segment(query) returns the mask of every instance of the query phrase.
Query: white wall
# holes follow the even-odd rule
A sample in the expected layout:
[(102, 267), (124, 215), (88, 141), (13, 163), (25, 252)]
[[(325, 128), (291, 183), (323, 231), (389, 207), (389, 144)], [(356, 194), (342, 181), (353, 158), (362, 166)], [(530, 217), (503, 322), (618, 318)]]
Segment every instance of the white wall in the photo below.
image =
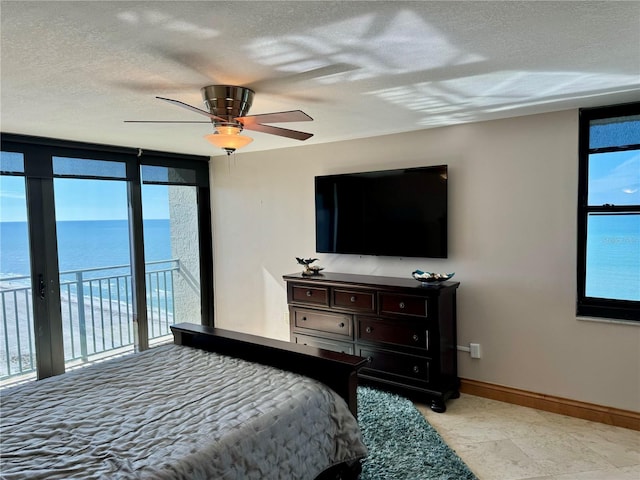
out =
[(577, 110), (456, 126), (331, 144), (316, 145), (214, 158), (211, 163), (216, 321), (219, 327), (289, 340), (285, 286), (281, 275), (301, 270), (294, 256), (315, 257), (313, 180), (315, 175), (390, 168), (449, 164), (449, 259), (392, 258), (321, 254), (317, 263), (328, 271), (408, 277), (413, 269), (453, 272), (461, 283), (458, 293), (458, 344), (481, 343), (482, 359), (470, 359), (467, 353), (459, 352), (459, 376), (629, 410), (640, 411), (640, 327), (582, 321), (575, 317), (577, 158)]
[(197, 204), (197, 196), (196, 187), (179, 185), (168, 187), (172, 258), (180, 259), (179, 271), (173, 275), (174, 318), (179, 322), (190, 321), (199, 324), (201, 308), (200, 281), (200, 255), (198, 239), (198, 209), (193, 207)]

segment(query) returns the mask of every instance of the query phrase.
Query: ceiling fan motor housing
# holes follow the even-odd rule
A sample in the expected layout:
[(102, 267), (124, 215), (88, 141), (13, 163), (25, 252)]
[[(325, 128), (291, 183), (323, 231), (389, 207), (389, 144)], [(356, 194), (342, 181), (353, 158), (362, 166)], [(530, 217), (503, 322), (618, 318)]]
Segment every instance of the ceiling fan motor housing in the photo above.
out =
[[(234, 119), (237, 117), (244, 117), (248, 112), (252, 104), (254, 96), (254, 91), (246, 87), (223, 85), (212, 85), (201, 88), (201, 92), (206, 108), (214, 115), (227, 119), (229, 125), (237, 126), (240, 123)], [(213, 122), (217, 125), (221, 122)]]

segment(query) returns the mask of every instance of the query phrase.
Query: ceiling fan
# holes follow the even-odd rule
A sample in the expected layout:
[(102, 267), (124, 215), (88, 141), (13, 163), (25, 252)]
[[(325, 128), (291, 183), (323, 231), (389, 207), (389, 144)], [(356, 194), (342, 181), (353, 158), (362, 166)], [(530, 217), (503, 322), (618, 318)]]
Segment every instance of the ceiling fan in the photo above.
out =
[[(252, 89), (246, 87), (227, 85), (209, 85), (200, 89), (207, 111), (177, 100), (157, 96), (156, 98), (208, 117), (216, 130), (213, 134), (206, 135), (205, 139), (216, 146), (225, 150), (228, 155), (250, 143), (253, 139), (239, 134), (245, 129), (271, 134), (303, 141), (310, 138), (313, 134), (270, 125), (267, 123), (276, 123), (309, 121), (313, 120), (310, 116), (300, 110), (251, 115), (247, 115), (252, 104), (255, 93)], [(124, 121), (130, 123), (186, 123), (178, 121)]]

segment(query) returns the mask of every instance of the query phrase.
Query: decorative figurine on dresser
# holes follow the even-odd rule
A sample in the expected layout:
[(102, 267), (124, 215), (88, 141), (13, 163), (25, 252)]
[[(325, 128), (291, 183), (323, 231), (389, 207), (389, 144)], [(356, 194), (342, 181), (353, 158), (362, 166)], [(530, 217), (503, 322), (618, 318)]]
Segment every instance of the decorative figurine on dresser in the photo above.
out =
[(426, 282), (414, 272), (414, 278), (401, 278), (324, 272), (320, 275), (289, 274), (283, 277), (287, 284), (287, 295), (290, 317), (291, 342), (362, 356), (370, 362), (359, 371), (358, 378), (368, 383), (391, 387), (430, 401), (431, 409), (436, 412), (446, 412), (446, 399), (459, 397), (459, 380), (457, 374), (456, 323), (456, 291), (460, 282), (449, 281), (453, 274), (446, 275), (447, 279)]
[(313, 266), (310, 264), (318, 260), (317, 258), (303, 259), (305, 258), (296, 257), (297, 263), (304, 266), (304, 270), (302, 271), (302, 275), (308, 276), (317, 275), (324, 269), (318, 266)]

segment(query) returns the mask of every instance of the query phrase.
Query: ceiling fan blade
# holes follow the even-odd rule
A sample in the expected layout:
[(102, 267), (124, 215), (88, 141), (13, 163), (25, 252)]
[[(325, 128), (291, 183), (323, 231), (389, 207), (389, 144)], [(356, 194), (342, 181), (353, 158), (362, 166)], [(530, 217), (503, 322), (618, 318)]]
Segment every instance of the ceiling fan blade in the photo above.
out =
[(212, 114), (211, 113), (177, 100), (156, 96), (156, 98), (161, 100), (182, 107), (208, 117), (214, 120), (225, 122), (229, 121), (225, 119)]
[(266, 78), (256, 79), (252, 82), (245, 78), (240, 78), (236, 75), (227, 74), (228, 69), (223, 66), (213, 63), (211, 58), (195, 51), (178, 50), (166, 48), (156, 48), (156, 53), (173, 62), (184, 67), (208, 80), (210, 84), (219, 84), (244, 85), (253, 90), (281, 95), (289, 94), (283, 91), (283, 86), (338, 74), (347, 72), (361, 68), (352, 64), (341, 62), (308, 69), (303, 71), (291, 72), (275, 71), (272, 75)]
[(214, 84), (227, 83), (224, 78), (219, 77), (219, 72), (223, 72), (226, 70), (218, 65), (214, 64), (210, 58), (194, 51), (177, 51), (172, 49), (156, 48), (155, 51), (167, 59), (190, 70), (198, 74), (203, 78), (208, 80), (209, 83)]
[(236, 117), (237, 120), (244, 124), (263, 123), (277, 123), (290, 122), (311, 121), (314, 119), (300, 110), (294, 110), (292, 111), (278, 112), (244, 116), (246, 117)]
[(124, 81), (112, 83), (112, 85), (134, 92), (145, 92), (149, 93), (166, 92), (171, 92), (171, 93), (196, 90), (200, 88), (199, 85), (193, 84), (178, 84), (174, 82), (140, 82), (133, 80), (128, 81)]
[(284, 84), (291, 84), (299, 82), (307, 82), (314, 79), (351, 71), (359, 67), (345, 63), (336, 63), (299, 72), (291, 73), (284, 75), (276, 75), (272, 77), (254, 81), (250, 83), (250, 87), (255, 91), (274, 92), (272, 91), (281, 92)]
[(244, 128), (248, 130), (256, 131), (280, 136), (300, 140), (305, 140), (313, 136), (313, 134), (304, 132), (287, 129), (268, 125), (264, 125), (259, 123), (247, 123), (249, 124), (244, 124)]

